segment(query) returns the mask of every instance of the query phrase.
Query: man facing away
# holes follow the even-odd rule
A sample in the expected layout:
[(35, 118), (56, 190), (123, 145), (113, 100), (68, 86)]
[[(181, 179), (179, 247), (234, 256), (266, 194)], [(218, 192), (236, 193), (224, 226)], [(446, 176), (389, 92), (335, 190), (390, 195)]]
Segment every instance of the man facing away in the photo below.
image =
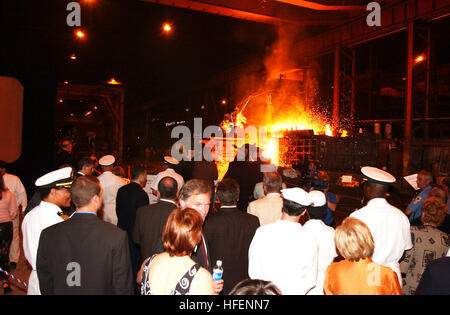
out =
[(239, 196), (239, 184), (233, 179), (227, 178), (218, 183), (217, 194), (221, 206), (218, 212), (210, 214), (204, 224), (204, 231), (209, 245), (211, 262), (214, 263), (218, 260), (222, 260), (224, 271), (223, 276), (224, 282), (224, 286), (222, 294), (228, 294), (237, 283), (248, 278), (248, 249), (255, 233), (259, 225), (259, 221), (257, 217), (251, 214), (241, 211), (237, 208), (237, 204)]
[(117, 192), (120, 188), (126, 184), (124, 180), (117, 176), (112, 173), (114, 166), (115, 158), (111, 155), (107, 155), (102, 157), (99, 161), (103, 172), (98, 178), (102, 187), (103, 193), (103, 215), (100, 217), (105, 221), (117, 225), (116, 202)]
[(157, 242), (161, 237), (167, 219), (172, 211), (177, 208), (176, 199), (178, 195), (178, 188), (177, 181), (173, 178), (168, 176), (163, 178), (159, 181), (157, 193), (158, 199), (158, 203), (143, 206), (138, 208), (132, 234), (133, 242), (139, 246), (141, 254), (140, 263), (147, 258), (152, 256), (156, 249)]
[(73, 184), (71, 190), (71, 197), (77, 209), (71, 219), (52, 226), (42, 231), (38, 248), (36, 264), (42, 294), (133, 294), (133, 280), (129, 252), (128, 241), (126, 232), (98, 218), (97, 213), (102, 204), (102, 189), (97, 178), (90, 175), (79, 177)]
[(368, 201), (366, 206), (352, 213), (350, 216), (358, 219), (366, 223), (375, 241), (375, 246), (372, 261), (390, 268), (396, 272), (401, 285), (402, 282), (399, 261), (403, 255), (405, 250), (412, 248), (410, 225), (408, 219), (402, 211), (389, 204), (385, 198), (388, 189), (388, 185), (395, 182), (395, 178), (389, 173), (377, 168), (367, 166), (360, 169), (367, 180), (363, 185), (364, 194), (364, 198)]
[(274, 223), (263, 226), (258, 228), (252, 241), (249, 250), (249, 267), (248, 272), (251, 279), (259, 279), (273, 282), (282, 292), (283, 295), (304, 295), (312, 288), (316, 285), (318, 262), (318, 251), (317, 244), (312, 235), (303, 228), (299, 222), (300, 218), (305, 212), (307, 208), (311, 203), (309, 194), (300, 188), (296, 187), (282, 190), (283, 202), (283, 212), (281, 218)]
[(116, 200), (116, 211), (118, 219), (118, 223), (117, 226), (127, 232), (129, 243), (133, 270), (133, 274), (135, 277), (140, 266), (140, 253), (139, 249), (132, 241), (132, 233), (136, 218), (136, 213), (138, 208), (149, 204), (149, 199), (147, 194), (143, 189), (147, 181), (147, 172), (145, 168), (141, 166), (134, 166), (131, 171), (132, 182), (118, 189)]
[(323, 295), (324, 293), (323, 287), (327, 268), (333, 261), (337, 255), (334, 241), (335, 229), (329, 226), (324, 223), (324, 218), (326, 217), (327, 209), (327, 203), (326, 196), (322, 191), (316, 190), (309, 192), (311, 200), (311, 204), (308, 208), (307, 213), (309, 220), (303, 225), (304, 229), (310, 233), (316, 241), (318, 246), (318, 270), (316, 286), (307, 293), (309, 295)]
[(24, 254), (32, 268), (28, 284), (28, 295), (40, 295), (39, 283), (36, 271), (36, 258), (41, 231), (50, 226), (64, 221), (63, 214), (61, 207), (69, 207), (71, 202), (70, 189), (72, 182), (72, 167), (67, 167), (46, 174), (36, 180), (35, 184), (38, 188), (41, 199), (39, 205), (33, 208), (24, 218), (22, 223), (23, 243)]
[(78, 177), (86, 175), (92, 175), (94, 170), (94, 161), (89, 157), (81, 157), (77, 163), (77, 172), (76, 177)]
[(268, 173), (264, 173), (263, 178), (263, 187), (265, 195), (266, 196), (251, 202), (250, 203), (247, 209), (247, 212), (258, 217), (261, 225), (262, 226), (275, 222), (281, 218), (282, 212), (283, 200), (281, 196), (280, 191), (282, 187), (282, 180), (281, 175), (277, 172), (270, 172)]

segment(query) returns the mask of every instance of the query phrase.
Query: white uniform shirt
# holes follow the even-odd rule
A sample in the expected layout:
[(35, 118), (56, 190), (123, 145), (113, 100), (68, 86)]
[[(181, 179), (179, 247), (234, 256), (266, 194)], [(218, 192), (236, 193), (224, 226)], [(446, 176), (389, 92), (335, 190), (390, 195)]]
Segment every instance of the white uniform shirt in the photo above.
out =
[(106, 171), (98, 176), (101, 185), (103, 190), (103, 220), (112, 224), (117, 225), (118, 220), (116, 212), (116, 201), (117, 193), (120, 187), (124, 186), (126, 183), (123, 179), (115, 175), (111, 171)]
[(178, 187), (178, 191), (180, 191), (180, 190), (184, 184), (184, 180), (182, 176), (179, 174), (175, 172), (176, 171), (170, 168), (165, 169), (167, 170), (161, 172), (156, 175), (156, 177), (151, 186), (152, 189), (156, 191), (158, 190), (158, 185), (161, 179), (165, 177), (171, 177), (176, 180)]
[(41, 203), (30, 211), (24, 218), (22, 223), (23, 241), (23, 246), (25, 258), (27, 259), (32, 268), (32, 271), (30, 275), (28, 286), (28, 294), (31, 295), (35, 294), (39, 295), (40, 293), (39, 284), (36, 271), (36, 259), (40, 235), (45, 228), (64, 221), (58, 214), (62, 210), (54, 204), (43, 201)]
[(310, 219), (303, 226), (304, 229), (312, 234), (317, 243), (318, 247), (318, 273), (317, 277), (316, 286), (312, 290), (308, 292), (308, 295), (323, 295), (323, 286), (327, 269), (337, 255), (334, 239), (335, 231), (332, 227), (326, 225), (322, 220)]
[(304, 295), (316, 284), (318, 255), (317, 245), (313, 237), (309, 233), (305, 231), (301, 224), (282, 220), (279, 220), (274, 223), (267, 225), (258, 228), (249, 248), (249, 264), (248, 271), (250, 279), (259, 279), (273, 282), (282, 292), (283, 295)]
[(368, 227), (374, 239), (375, 244), (374, 253), (371, 259), (377, 263), (389, 267), (398, 274), (400, 284), (402, 283), (400, 270), (399, 261), (403, 255), (404, 251), (412, 248), (410, 225), (408, 218), (401, 210), (391, 205), (383, 198), (376, 198), (369, 201), (366, 206), (352, 213), (350, 216), (363, 221)]
[(6, 187), (15, 195), (18, 206), (21, 205), (22, 207), (22, 211), (24, 211), (27, 205), (27, 197), (25, 188), (18, 176), (6, 173), (3, 177), (4, 182)]

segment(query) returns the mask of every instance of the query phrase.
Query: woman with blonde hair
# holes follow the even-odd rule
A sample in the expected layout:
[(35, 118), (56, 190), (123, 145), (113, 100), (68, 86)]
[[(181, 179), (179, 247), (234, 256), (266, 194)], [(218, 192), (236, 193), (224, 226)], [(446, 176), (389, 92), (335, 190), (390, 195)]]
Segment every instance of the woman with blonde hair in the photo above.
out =
[(328, 295), (401, 295), (402, 291), (396, 274), (392, 269), (373, 262), (371, 258), (374, 251), (374, 241), (369, 229), (365, 223), (355, 218), (348, 217), (337, 228), (335, 234), (335, 241), (336, 247), (344, 260), (330, 265), (327, 270), (324, 283), (324, 293)]
[(141, 295), (210, 295), (214, 294), (212, 277), (208, 270), (201, 267), (190, 258), (191, 254), (195, 249), (201, 240), (203, 219), (197, 211), (189, 208), (181, 210), (176, 208), (169, 216), (163, 231), (162, 239), (165, 252), (153, 256), (144, 262), (138, 276), (141, 281)]

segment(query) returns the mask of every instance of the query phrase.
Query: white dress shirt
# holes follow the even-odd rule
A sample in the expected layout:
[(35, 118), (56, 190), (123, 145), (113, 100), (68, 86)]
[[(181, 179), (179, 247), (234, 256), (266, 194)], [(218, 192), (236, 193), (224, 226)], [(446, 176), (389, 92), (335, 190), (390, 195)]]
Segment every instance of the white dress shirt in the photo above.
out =
[(412, 248), (410, 225), (408, 218), (401, 210), (391, 205), (383, 198), (374, 198), (368, 202), (366, 206), (352, 213), (350, 216), (358, 219), (366, 223), (374, 239), (375, 245), (372, 260), (377, 263), (388, 267), (397, 273), (399, 279), (399, 283), (402, 284), (399, 261), (403, 255), (404, 251)]
[(21, 205), (22, 207), (22, 211), (24, 211), (27, 205), (27, 197), (25, 188), (18, 176), (6, 173), (3, 177), (3, 178), (5, 185), (8, 189), (10, 191), (15, 195), (18, 206)]
[(184, 185), (184, 181), (183, 177), (179, 174), (175, 172), (176, 171), (170, 168), (167, 168), (166, 170), (159, 173), (157, 175), (151, 186), (152, 189), (156, 191), (158, 190), (158, 185), (161, 179), (165, 177), (171, 177), (175, 179), (177, 183), (178, 187), (178, 191), (180, 191), (181, 187)]
[(117, 225), (118, 220), (116, 212), (116, 201), (117, 193), (120, 187), (124, 186), (126, 183), (123, 179), (115, 175), (111, 171), (106, 171), (98, 176), (101, 185), (103, 190), (103, 220), (112, 224)]
[(317, 245), (313, 237), (298, 223), (281, 220), (279, 220), (274, 223), (257, 228), (256, 232), (249, 248), (249, 266), (248, 271), (250, 279), (259, 279), (267, 281), (271, 281), (281, 290), (283, 295), (304, 295), (316, 284), (318, 257), (318, 252)]
[(24, 254), (32, 268), (28, 285), (28, 295), (40, 295), (39, 283), (36, 270), (36, 259), (40, 235), (45, 228), (64, 221), (57, 213), (62, 211), (57, 205), (48, 202), (41, 201), (41, 203), (30, 211), (24, 218), (22, 223), (23, 243)]
[(303, 226), (304, 229), (312, 234), (317, 243), (318, 247), (318, 273), (317, 277), (316, 286), (308, 292), (308, 295), (323, 295), (323, 286), (327, 269), (337, 255), (334, 239), (335, 231), (332, 227), (326, 225), (322, 220), (310, 219)]

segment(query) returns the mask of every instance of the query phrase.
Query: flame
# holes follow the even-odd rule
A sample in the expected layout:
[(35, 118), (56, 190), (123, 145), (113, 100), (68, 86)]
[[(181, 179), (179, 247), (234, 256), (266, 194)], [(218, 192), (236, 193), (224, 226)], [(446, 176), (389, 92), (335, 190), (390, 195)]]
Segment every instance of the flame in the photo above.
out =
[(347, 130), (343, 130), (341, 137), (347, 137), (348, 135), (348, 131)]
[(328, 123), (327, 125), (326, 123), (326, 129), (325, 134), (328, 136), (333, 136), (333, 131)]

